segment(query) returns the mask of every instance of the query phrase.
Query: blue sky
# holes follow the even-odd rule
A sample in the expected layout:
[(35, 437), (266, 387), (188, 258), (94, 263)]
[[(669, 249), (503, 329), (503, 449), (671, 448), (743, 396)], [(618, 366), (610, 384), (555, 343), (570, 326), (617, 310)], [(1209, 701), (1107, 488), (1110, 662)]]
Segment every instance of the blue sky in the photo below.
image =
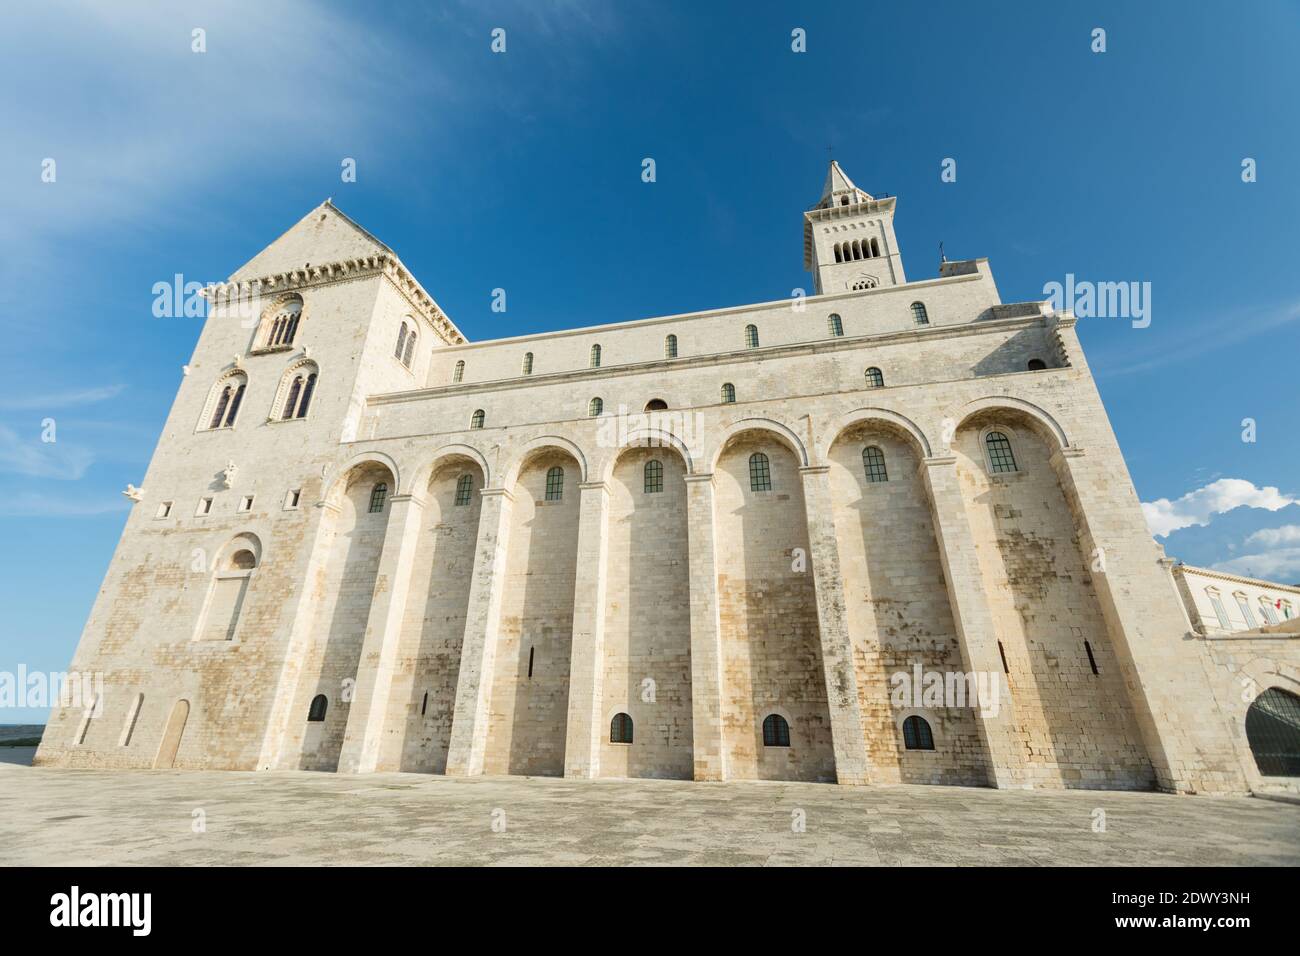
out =
[[(802, 268), (801, 212), (818, 199), (829, 147), (861, 188), (899, 196), (896, 226), (909, 279), (934, 276), (941, 239), (950, 258), (989, 257), (1005, 302), (1040, 299), (1047, 281), (1150, 281), (1152, 324), (1137, 330), (1125, 319), (1081, 319), (1080, 334), (1138, 490), (1170, 553), (1187, 561), (1300, 582), (1300, 489), (1295, 372), (1300, 340), (1298, 117), (1300, 6), (1296, 2), (1000, 3), (635, 3), (308, 4), (301, 1), (107, 4), (49, 1), (7, 11), (0, 49), (5, 136), (0, 155), (0, 309), (8, 333), (0, 414), (0, 521), (4, 531), (0, 671), (66, 669), (126, 517), (125, 484), (139, 483), (200, 329), (200, 320), (154, 318), (152, 285), (178, 274), (204, 283), (223, 279), (326, 196), (394, 248), (471, 340), (769, 300), (812, 285)], [(8, 710), (0, 722), (44, 719), (39, 711)], [(490, 311), (495, 287), (507, 289), (509, 312)], [(491, 53), (491, 30), (506, 29), (506, 53)], [(940, 182), (943, 159), (957, 160), (957, 182)], [(1242, 183), (1243, 158), (1256, 159), (1258, 182)], [(655, 158), (657, 182), (640, 181), (643, 158)], [(1106, 29), (1106, 53), (1091, 52), (1093, 28)], [(357, 182), (341, 182), (341, 162), (356, 159)], [(791, 51), (793, 29), (806, 30), (807, 53)], [(191, 52), (193, 29), (206, 30), (206, 53)], [(1242, 442), (1242, 419), (1256, 420), (1257, 441)], [(56, 182), (40, 181), (45, 158), (56, 160)], [(51, 417), (58, 441), (40, 441)]]

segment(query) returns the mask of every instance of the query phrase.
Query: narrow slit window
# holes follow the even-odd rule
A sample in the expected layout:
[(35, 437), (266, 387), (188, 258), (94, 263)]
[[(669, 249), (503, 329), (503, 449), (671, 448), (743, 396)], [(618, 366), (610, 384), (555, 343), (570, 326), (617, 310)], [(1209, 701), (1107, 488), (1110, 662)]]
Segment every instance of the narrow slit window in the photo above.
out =
[(462, 360), (458, 360), (455, 365), (453, 373), (452, 382), (453, 384), (462, 383), (465, 369), (465, 362)]
[(522, 366), (522, 375), (528, 375), (532, 374), (533, 368), (534, 356), (532, 352), (527, 352), (524, 356)]
[(674, 358), (678, 357), (678, 340), (676, 335), (670, 334), (665, 338), (665, 358)]
[(591, 346), (589, 364), (591, 368), (597, 368), (601, 366), (602, 350), (600, 344), (595, 344)]
[(1091, 670), (1094, 675), (1099, 675), (1098, 667), (1094, 655), (1093, 651), (1089, 642), (1085, 640), (1084, 645), (1086, 653)]

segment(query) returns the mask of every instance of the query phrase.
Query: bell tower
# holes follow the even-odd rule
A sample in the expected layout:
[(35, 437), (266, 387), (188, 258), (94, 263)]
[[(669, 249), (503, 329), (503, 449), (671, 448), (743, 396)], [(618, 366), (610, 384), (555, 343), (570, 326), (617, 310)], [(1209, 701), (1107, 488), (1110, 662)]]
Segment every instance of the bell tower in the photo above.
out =
[(894, 197), (877, 199), (855, 185), (835, 160), (831, 160), (820, 201), (804, 214), (804, 266), (814, 275), (814, 294), (826, 294), (902, 285), (906, 281), (893, 227)]

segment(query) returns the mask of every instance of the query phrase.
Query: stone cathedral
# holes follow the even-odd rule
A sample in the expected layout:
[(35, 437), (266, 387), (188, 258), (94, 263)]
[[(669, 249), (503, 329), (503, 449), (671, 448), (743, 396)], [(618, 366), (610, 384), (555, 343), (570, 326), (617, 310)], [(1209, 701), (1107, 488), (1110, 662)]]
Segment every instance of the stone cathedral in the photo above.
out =
[[(1243, 792), (1261, 780), (1248, 746), (1239, 675), (1296, 687), (1294, 639), (1216, 645), (1191, 625), (1165, 555), (1152, 539), (1069, 314), (1039, 302), (1002, 303), (988, 260), (942, 261), (936, 277), (908, 281), (894, 229), (895, 197), (873, 198), (832, 162), (820, 198), (803, 216), (804, 259), (815, 286), (808, 297), (470, 343), (392, 251), (327, 200), (208, 294), (209, 314), (147, 470), (70, 669), (103, 676), (94, 705), (56, 708), (36, 760), (44, 765), (636, 777)], [(934, 673), (951, 689), (988, 680), (993, 701), (897, 694), (905, 681)]]

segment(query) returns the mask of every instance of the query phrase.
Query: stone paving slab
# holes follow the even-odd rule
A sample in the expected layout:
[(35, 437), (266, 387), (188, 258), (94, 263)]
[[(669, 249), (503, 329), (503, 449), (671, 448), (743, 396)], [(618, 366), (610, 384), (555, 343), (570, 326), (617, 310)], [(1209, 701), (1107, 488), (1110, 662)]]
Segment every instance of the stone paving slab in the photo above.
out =
[[(854, 788), (805, 783), (632, 780), (577, 781), (551, 778), (484, 777), (467, 780), (415, 774), (342, 775), (302, 772), (115, 771), (48, 769), (0, 762), (0, 864), (7, 865), (792, 865), (1300, 865), (1300, 806), (1249, 798), (1085, 791), (1021, 791), (913, 786)], [(1095, 809), (1105, 810), (1106, 832), (1093, 832)], [(196, 809), (201, 810), (206, 832), (192, 832)], [(794, 832), (795, 811), (802, 811), (807, 829)]]

